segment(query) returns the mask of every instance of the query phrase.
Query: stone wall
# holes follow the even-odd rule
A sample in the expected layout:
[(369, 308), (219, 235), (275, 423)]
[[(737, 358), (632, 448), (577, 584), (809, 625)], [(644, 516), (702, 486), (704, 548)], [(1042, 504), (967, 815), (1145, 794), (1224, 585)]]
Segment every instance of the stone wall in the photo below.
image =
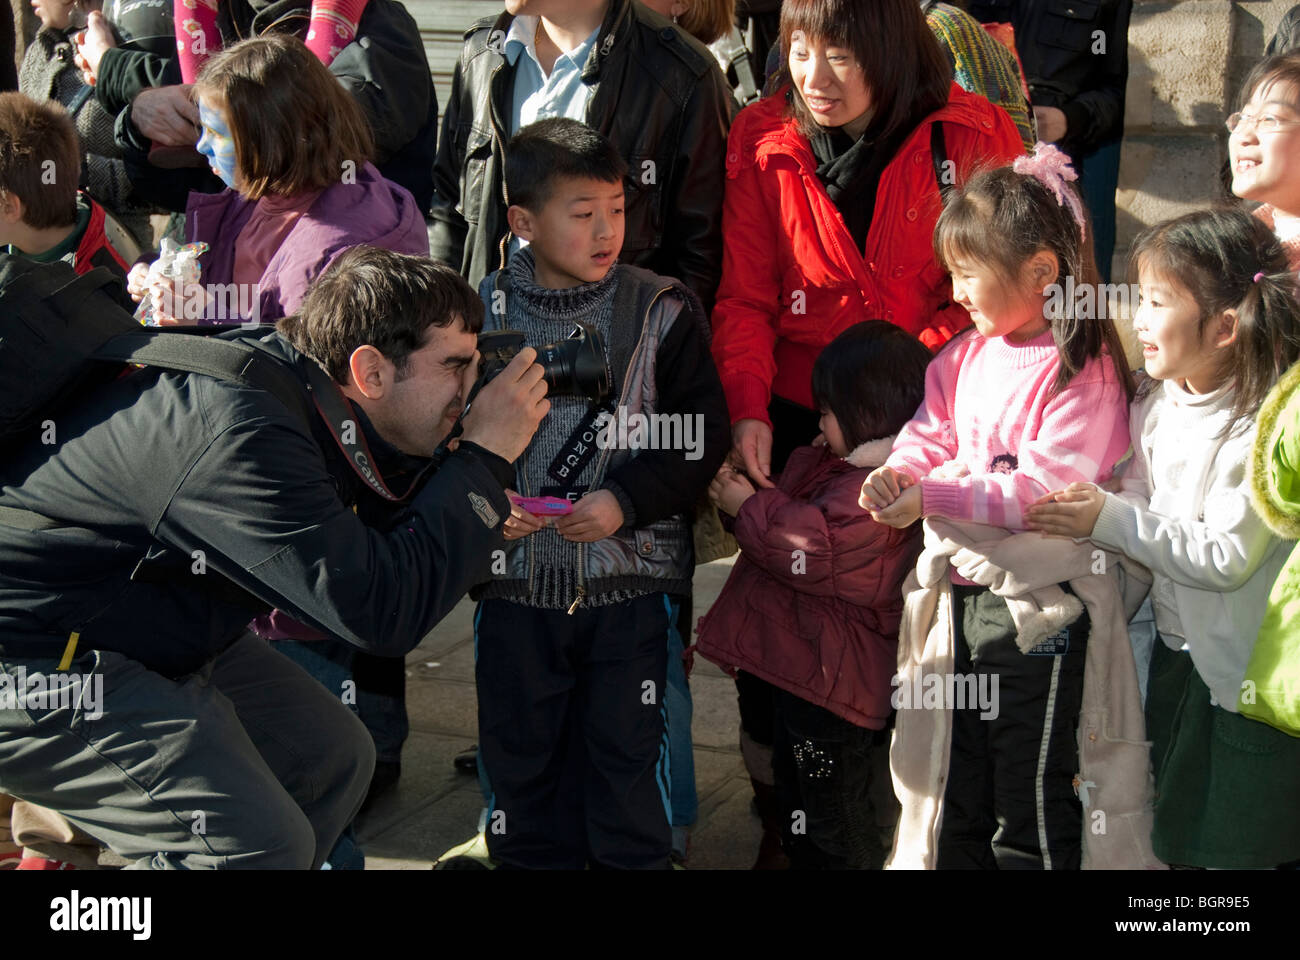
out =
[(1143, 227), (1228, 195), (1224, 182), (1227, 133), (1222, 120), (1235, 108), (1243, 77), (1262, 56), (1263, 48), (1294, 0), (1182, 0), (1178, 2), (1147, 2), (1136, 0), (1129, 32), (1129, 73), (1124, 138), (1117, 199), (1118, 215), (1115, 276), (1121, 276), (1129, 243)]

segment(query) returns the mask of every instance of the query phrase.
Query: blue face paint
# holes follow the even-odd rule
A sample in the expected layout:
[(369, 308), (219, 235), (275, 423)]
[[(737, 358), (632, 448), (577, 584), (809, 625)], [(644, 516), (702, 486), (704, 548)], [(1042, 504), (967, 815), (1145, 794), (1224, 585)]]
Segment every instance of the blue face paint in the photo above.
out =
[(197, 146), (198, 152), (207, 158), (214, 173), (229, 187), (235, 188), (236, 172), (235, 150), (232, 136), (222, 113), (206, 104), (203, 99), (199, 98), (198, 106), (202, 129), (202, 134)]

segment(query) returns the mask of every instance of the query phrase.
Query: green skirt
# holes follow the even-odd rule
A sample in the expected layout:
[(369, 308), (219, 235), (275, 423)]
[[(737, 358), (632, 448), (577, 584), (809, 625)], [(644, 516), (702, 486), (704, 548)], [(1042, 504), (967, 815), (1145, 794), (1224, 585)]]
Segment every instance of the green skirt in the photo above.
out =
[(1153, 850), (1165, 864), (1234, 869), (1269, 868), (1300, 858), (1300, 741), (1267, 725), (1212, 705), (1210, 692), (1195, 669), (1188, 651), (1172, 651), (1157, 637), (1150, 668), (1146, 715), (1156, 787), (1153, 835)]

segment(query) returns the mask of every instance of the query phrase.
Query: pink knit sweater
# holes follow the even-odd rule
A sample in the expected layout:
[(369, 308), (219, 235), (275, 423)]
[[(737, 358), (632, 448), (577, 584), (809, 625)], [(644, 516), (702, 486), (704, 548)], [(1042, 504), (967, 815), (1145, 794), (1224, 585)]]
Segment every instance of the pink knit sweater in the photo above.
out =
[(925, 400), (915, 416), (899, 434), (886, 464), (920, 482), (923, 513), (1023, 530), (1025, 509), (1043, 495), (1077, 481), (1105, 482), (1130, 445), (1126, 394), (1108, 357), (1089, 361), (1064, 390), (1054, 396), (1051, 389), (1059, 366), (1058, 352), (1050, 331), (1023, 343), (983, 337), (973, 330), (959, 335), (929, 364)]

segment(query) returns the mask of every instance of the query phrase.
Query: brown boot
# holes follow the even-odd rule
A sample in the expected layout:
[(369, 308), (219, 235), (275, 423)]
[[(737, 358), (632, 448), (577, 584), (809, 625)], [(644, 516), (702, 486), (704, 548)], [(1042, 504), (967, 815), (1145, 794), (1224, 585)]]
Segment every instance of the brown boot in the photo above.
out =
[(755, 802), (763, 827), (763, 832), (757, 858), (751, 870), (786, 870), (790, 868), (790, 862), (782, 847), (782, 836), (785, 825), (781, 817), (773, 786), (765, 784), (751, 778), (751, 783), (754, 790)]

